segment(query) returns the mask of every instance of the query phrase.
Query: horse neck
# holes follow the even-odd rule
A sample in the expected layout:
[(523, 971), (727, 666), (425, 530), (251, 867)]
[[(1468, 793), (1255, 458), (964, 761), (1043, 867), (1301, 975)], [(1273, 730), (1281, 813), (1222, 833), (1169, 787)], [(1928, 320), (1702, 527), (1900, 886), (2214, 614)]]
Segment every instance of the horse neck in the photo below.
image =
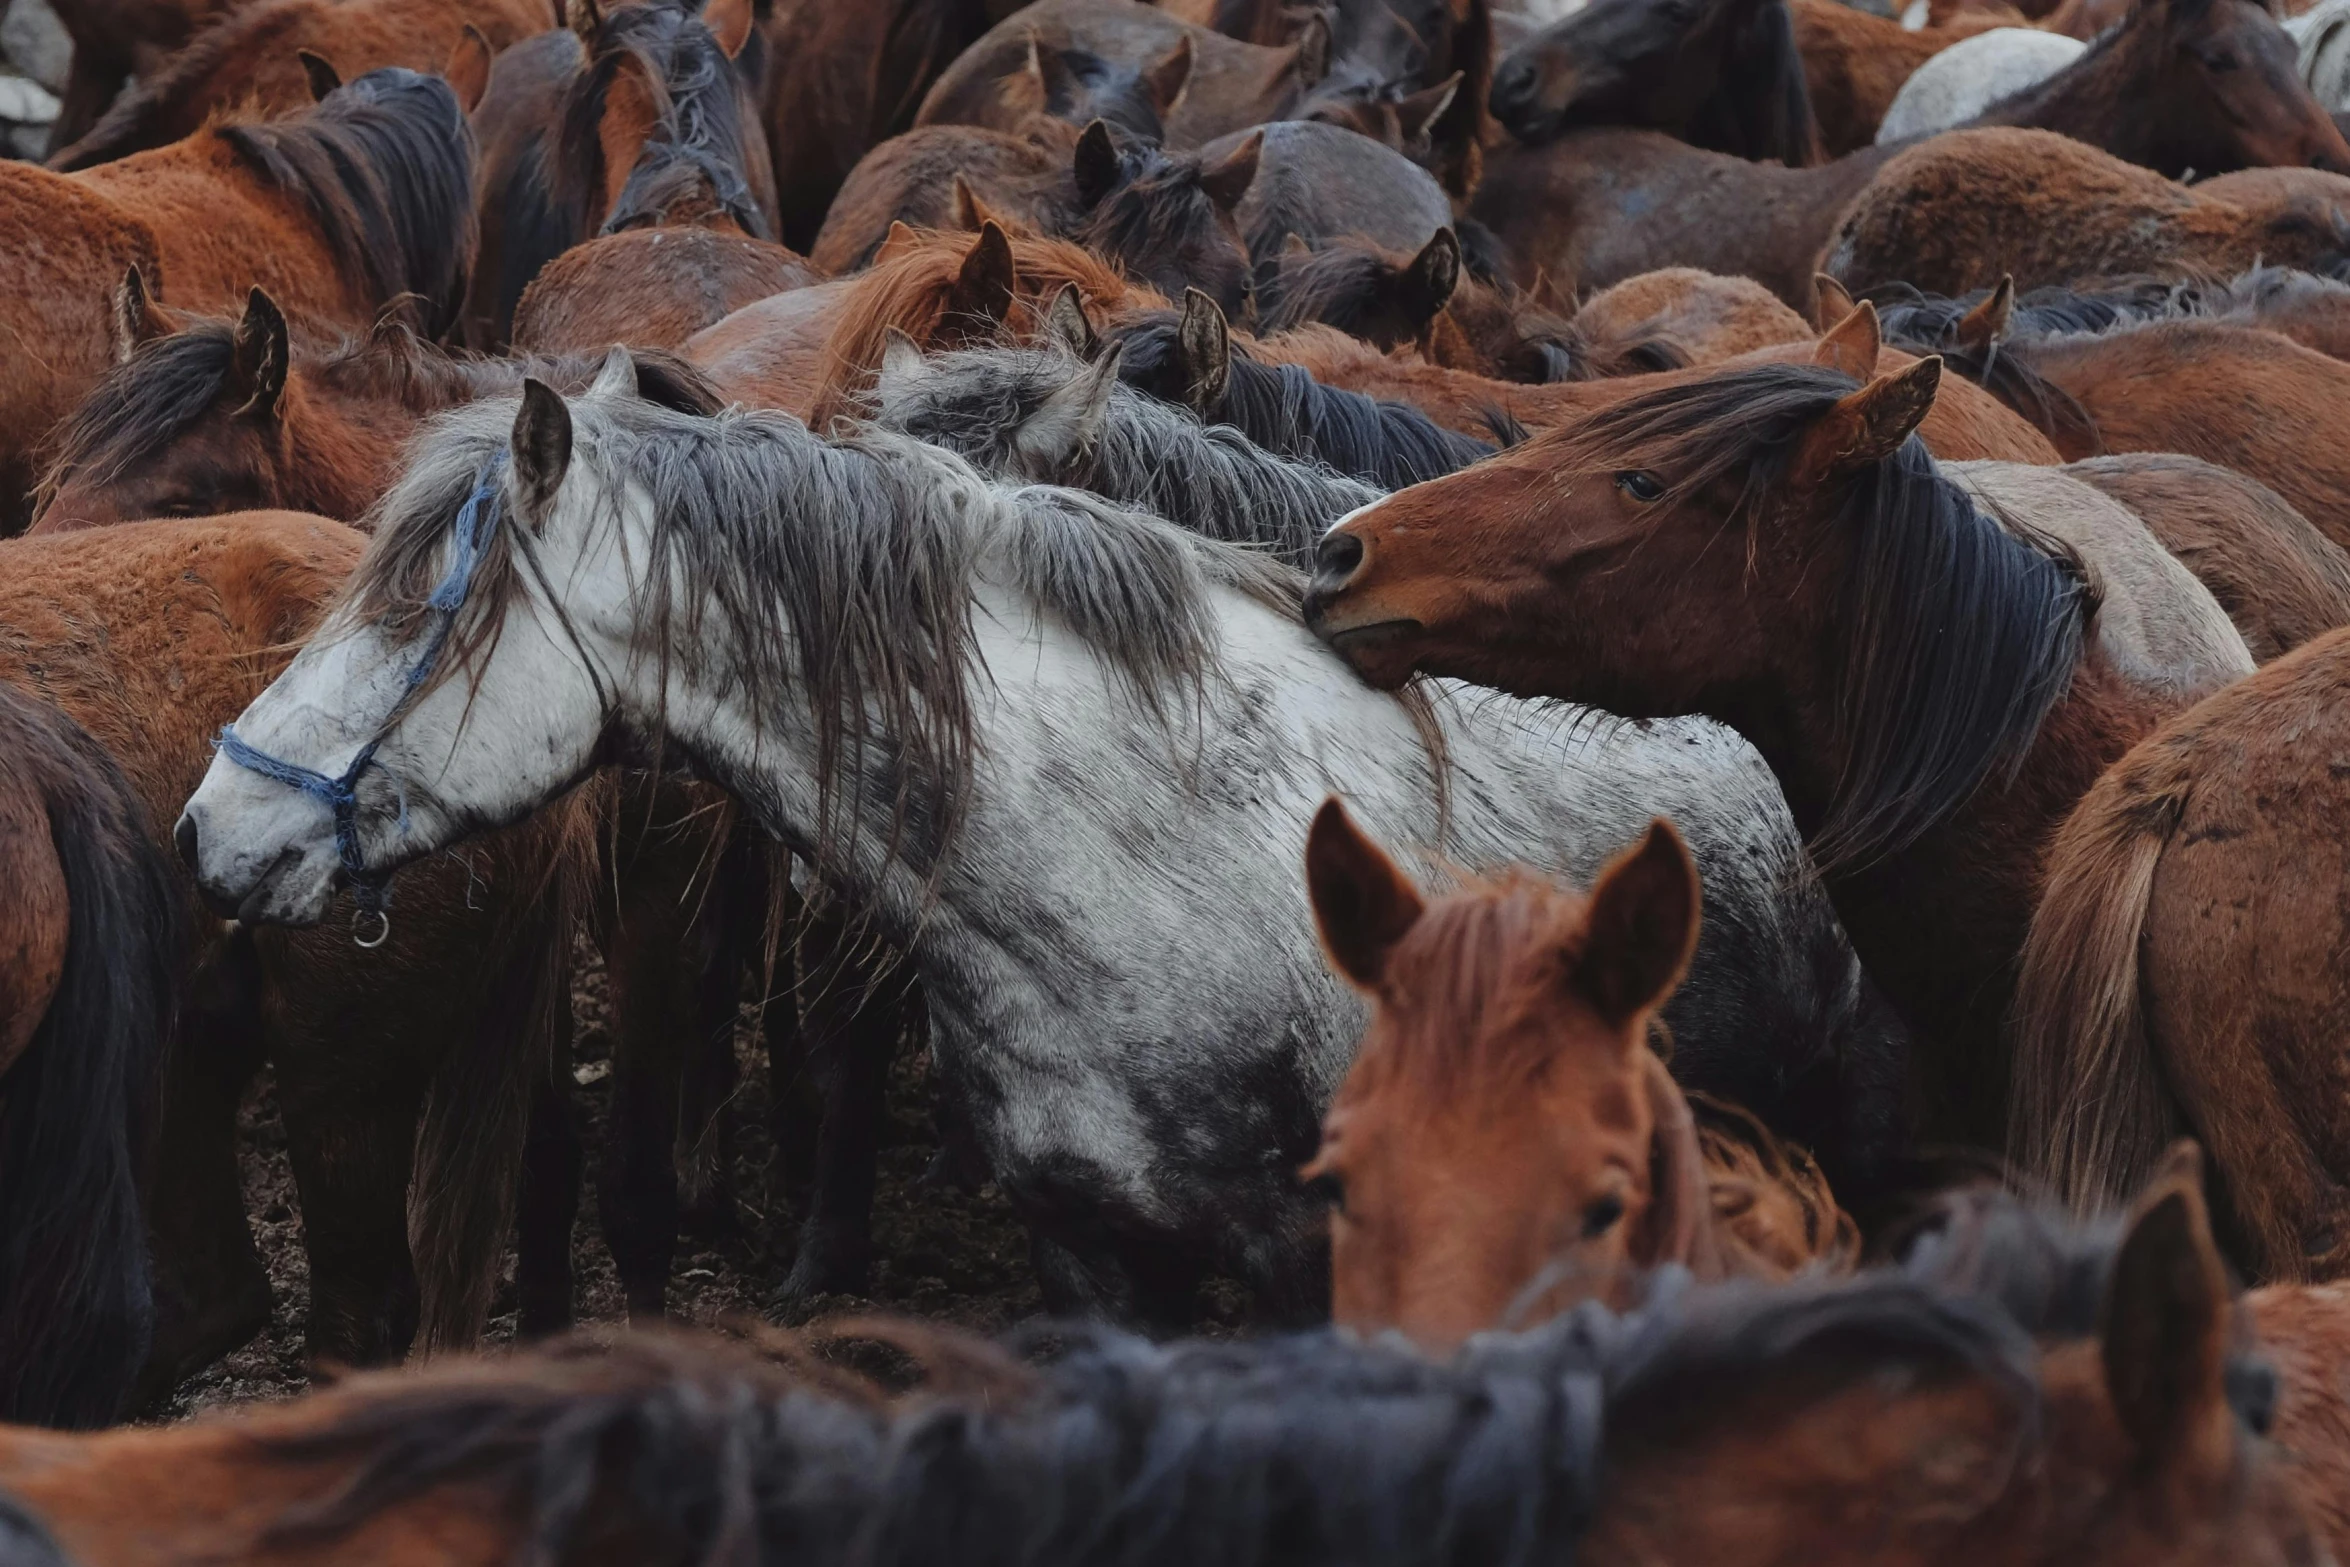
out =
[(281, 492), (287, 506), (347, 521), (358, 520), (398, 475), (406, 443), (431, 409), (410, 407), (394, 396), (362, 394), (314, 373), (290, 379), (282, 417), (286, 463)]
[(1987, 109), (1973, 124), (2038, 129), (2060, 133), (2131, 162), (2143, 162), (2157, 139), (2157, 114), (2130, 101), (2130, 91), (2141, 75), (2134, 60), (2134, 41), (2126, 25), (2096, 42), (2075, 61), (2039, 83)]

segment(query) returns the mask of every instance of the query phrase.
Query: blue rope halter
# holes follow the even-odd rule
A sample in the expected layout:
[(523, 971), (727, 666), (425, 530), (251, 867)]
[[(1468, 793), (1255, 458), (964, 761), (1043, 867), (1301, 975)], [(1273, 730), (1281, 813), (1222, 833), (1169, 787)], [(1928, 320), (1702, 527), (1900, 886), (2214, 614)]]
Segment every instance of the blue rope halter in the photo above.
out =
[[(392, 722), (390, 718), (358, 752), (343, 773), (332, 777), (263, 752), (239, 738), (233, 724), (224, 724), (212, 743), (217, 752), (234, 764), (321, 800), (332, 811), (338, 855), (354, 896), (353, 938), (358, 947), (374, 949), (388, 940), (391, 871), (368, 868), (360, 846), (356, 814), (358, 782), (371, 766)], [(501, 450), (487, 462), (457, 515), (453, 556), (447, 571), (426, 602), (440, 616), (417, 662), (408, 670), (394, 716), (434, 672), (466, 600), (490, 530), (496, 527), (498, 480), (507, 456)], [(407, 831), (406, 792), (401, 789), (400, 832)], [(376, 921), (372, 940), (360, 933), (370, 916)]]

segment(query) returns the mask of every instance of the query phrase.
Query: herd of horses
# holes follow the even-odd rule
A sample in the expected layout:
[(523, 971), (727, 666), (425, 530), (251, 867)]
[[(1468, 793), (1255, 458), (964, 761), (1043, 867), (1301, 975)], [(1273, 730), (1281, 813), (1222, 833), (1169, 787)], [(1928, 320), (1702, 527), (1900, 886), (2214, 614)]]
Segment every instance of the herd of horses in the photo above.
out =
[[(376, 1559), (973, 1562), (2310, 1564), (2350, 1558), (2350, 708), (2350, 3), (2280, 16), (2248, 0), (1920, 0), (1906, 22), (1815, 0), (988, 0), (66, 0), (76, 58), (49, 162), (0, 173), (0, 1565)], [(1048, 1320), (995, 1341), (909, 1320), (662, 1328), (680, 1231), (727, 1217), (745, 1020), (812, 1177), (784, 1296), (864, 1292), (891, 1064), (927, 1051), (943, 1181), (992, 1182), (1026, 1226)], [(299, 1194), (315, 1394), (219, 1419), (122, 1426), (261, 1329), (272, 1304), (240, 1177), (239, 1103), (268, 1066)], [(570, 1335), (585, 1145), (573, 1102), (574, 980), (604, 969), (613, 1063), (596, 1205), (636, 1333)], [(1192, 1338), (1213, 1279), (1246, 1286), (1248, 1335)], [(519, 1348), (477, 1357), (509, 1253)]]

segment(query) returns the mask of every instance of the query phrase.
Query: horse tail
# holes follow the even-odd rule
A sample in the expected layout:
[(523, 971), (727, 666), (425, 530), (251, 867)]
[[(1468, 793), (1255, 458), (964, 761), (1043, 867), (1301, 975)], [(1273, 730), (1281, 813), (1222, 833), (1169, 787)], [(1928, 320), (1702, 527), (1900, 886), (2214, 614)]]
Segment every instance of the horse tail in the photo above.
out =
[(474, 1029), (450, 1051), (432, 1081), (419, 1128), (408, 1215), (410, 1247), (419, 1287), (419, 1348), (427, 1354), (470, 1348), (487, 1320), (503, 1250), (512, 1228), (533, 1084), (562, 1060), (571, 1036), (569, 944), (593, 860), (593, 785), (574, 800), (486, 846), (496, 858), (506, 919), (493, 939), (502, 957)]
[(0, 1421), (91, 1428), (117, 1419), (145, 1360), (154, 1323), (139, 1177), (149, 1141), (163, 1043), (172, 1024), (184, 919), (182, 896), (138, 799), (110, 756), (67, 715), (0, 693), (0, 751), (41, 796), (69, 903), (67, 948), (56, 989), (28, 1046), (0, 1079)]
[(2169, 1144), (2184, 1133), (2184, 1117), (2164, 1077), (2145, 1024), (2140, 969), (2141, 938), (2160, 858), (2185, 809), (2188, 778), (2169, 748), (2151, 748), (2123, 759), (2100, 778), (2060, 829), (2047, 856), (2044, 889), (2024, 946), (2009, 1033), (2012, 1058), (2008, 1156), (2018, 1169), (2048, 1181), (2057, 1196), (2084, 1212), (2126, 1204), (2149, 1177)]

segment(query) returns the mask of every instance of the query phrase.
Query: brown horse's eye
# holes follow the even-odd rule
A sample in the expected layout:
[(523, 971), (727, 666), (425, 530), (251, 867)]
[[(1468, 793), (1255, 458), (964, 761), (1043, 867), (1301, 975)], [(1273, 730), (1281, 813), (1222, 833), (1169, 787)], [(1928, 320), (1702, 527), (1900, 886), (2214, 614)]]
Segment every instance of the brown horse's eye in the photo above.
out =
[(1622, 491), (1636, 501), (1644, 503), (1654, 502), (1662, 497), (1665, 491), (1661, 482), (1653, 474), (1636, 470), (1619, 473), (1615, 477), (1615, 482)]
[(1333, 1211), (1343, 1213), (1345, 1209), (1345, 1187), (1342, 1178), (1335, 1173), (1324, 1172), (1305, 1180), (1304, 1187), (1309, 1196), (1328, 1205)]
[(1584, 1237), (1589, 1240), (1604, 1235), (1622, 1219), (1626, 1210), (1624, 1199), (1619, 1195), (1611, 1194), (1598, 1199), (1586, 1212), (1584, 1219)]

